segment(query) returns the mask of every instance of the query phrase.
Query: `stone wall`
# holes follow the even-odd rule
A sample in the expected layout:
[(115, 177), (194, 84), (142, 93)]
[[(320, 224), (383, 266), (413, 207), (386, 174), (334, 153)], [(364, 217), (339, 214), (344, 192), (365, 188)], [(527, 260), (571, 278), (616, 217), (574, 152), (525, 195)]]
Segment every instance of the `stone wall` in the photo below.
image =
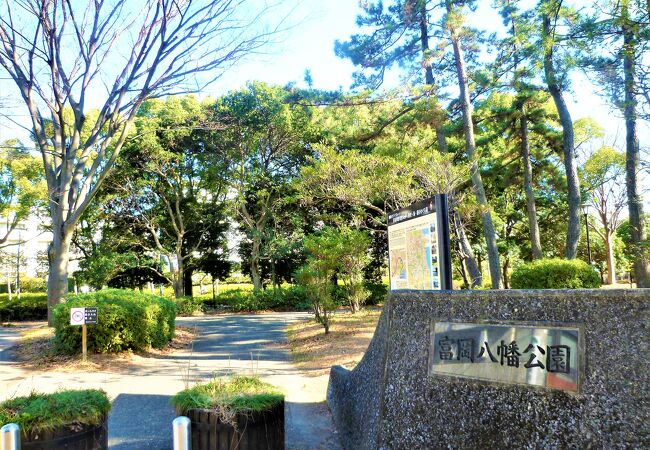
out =
[[(650, 448), (650, 289), (633, 290), (499, 291), (467, 291), (393, 294), (385, 305), (374, 337), (362, 361), (351, 371), (338, 366), (332, 368), (327, 398), (344, 447), (348, 449), (531, 448)], [(428, 376), (428, 366), (432, 319), (453, 322), (520, 322), (581, 324), (584, 334), (585, 362), (581, 388), (579, 393), (442, 376)]]

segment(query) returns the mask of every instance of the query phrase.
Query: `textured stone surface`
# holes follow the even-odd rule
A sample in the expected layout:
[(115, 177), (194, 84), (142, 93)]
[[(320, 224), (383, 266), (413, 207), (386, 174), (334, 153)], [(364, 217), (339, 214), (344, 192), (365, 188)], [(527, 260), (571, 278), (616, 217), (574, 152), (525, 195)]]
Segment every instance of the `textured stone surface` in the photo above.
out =
[[(351, 449), (394, 448), (622, 448), (650, 448), (650, 289), (631, 290), (499, 291), (416, 293), (392, 295), (384, 308), (376, 333), (364, 358), (352, 372), (338, 366), (332, 369), (328, 394), (328, 401), (345, 447)], [(515, 385), (501, 384), (427, 374), (432, 319), (457, 322), (504, 321), (583, 324), (586, 357), (585, 374), (579, 394)]]

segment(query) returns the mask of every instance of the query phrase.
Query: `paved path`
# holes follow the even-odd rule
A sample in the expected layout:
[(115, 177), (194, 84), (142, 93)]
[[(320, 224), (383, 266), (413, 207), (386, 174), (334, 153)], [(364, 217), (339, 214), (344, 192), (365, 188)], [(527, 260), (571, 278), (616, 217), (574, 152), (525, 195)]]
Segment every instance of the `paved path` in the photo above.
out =
[(326, 377), (310, 377), (291, 364), (289, 352), (276, 344), (286, 339), (285, 328), (289, 323), (306, 318), (307, 313), (272, 313), (274, 314), (208, 316), (197, 318), (178, 318), (177, 323), (184, 326), (197, 326), (198, 336), (191, 350), (176, 353), (172, 356), (144, 358), (123, 367), (116, 366), (107, 371), (86, 373), (76, 372), (70, 373), (25, 371), (9, 361), (4, 349), (14, 341), (16, 333), (14, 329), (0, 328), (0, 399), (25, 394), (33, 389), (49, 392), (62, 388), (101, 387), (113, 398), (113, 407), (109, 420), (109, 446), (114, 450), (139, 449), (171, 449), (171, 422), (176, 414), (169, 405), (170, 396), (182, 389), (189, 382), (208, 379), (215, 375), (242, 374), (257, 374), (264, 380), (283, 388), (286, 393), (287, 448), (300, 450), (340, 448), (324, 399)]

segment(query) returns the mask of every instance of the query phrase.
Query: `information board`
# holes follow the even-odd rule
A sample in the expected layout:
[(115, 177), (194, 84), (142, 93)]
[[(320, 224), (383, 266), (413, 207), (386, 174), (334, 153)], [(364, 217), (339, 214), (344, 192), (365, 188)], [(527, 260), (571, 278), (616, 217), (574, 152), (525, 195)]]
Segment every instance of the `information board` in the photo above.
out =
[(395, 211), (388, 214), (389, 269), (391, 291), (408, 290), (420, 290), (424, 291), (444, 289), (451, 289), (451, 269), (449, 247), (449, 232), (446, 205), (446, 196), (437, 196), (432, 198), (415, 203), (406, 208)]

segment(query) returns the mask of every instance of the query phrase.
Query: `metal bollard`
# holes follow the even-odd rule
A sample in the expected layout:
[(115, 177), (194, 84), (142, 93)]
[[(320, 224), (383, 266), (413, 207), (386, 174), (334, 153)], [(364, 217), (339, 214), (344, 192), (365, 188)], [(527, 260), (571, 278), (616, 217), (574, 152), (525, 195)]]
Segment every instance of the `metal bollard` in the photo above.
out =
[(181, 416), (174, 419), (172, 424), (173, 428), (173, 450), (191, 450), (191, 422), (189, 418), (184, 416)]
[(20, 437), (20, 429), (18, 425), (14, 423), (9, 423), (0, 428), (0, 450), (20, 450), (21, 446)]

